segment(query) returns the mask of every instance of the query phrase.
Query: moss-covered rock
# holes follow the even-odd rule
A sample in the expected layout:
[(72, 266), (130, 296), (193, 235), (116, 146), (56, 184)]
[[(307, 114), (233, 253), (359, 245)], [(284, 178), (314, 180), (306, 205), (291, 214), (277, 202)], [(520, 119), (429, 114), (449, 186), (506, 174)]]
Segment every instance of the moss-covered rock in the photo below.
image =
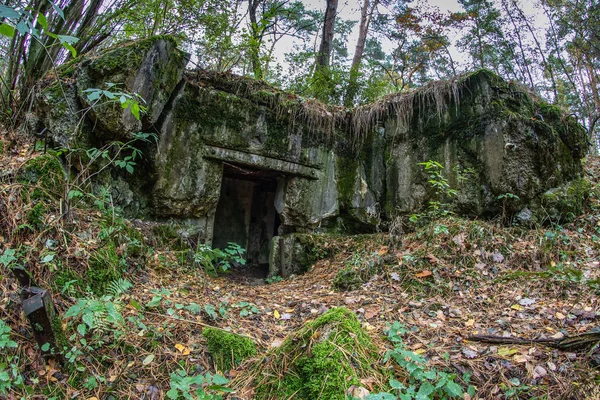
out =
[(596, 190), (591, 182), (585, 178), (581, 178), (570, 182), (557, 188), (550, 189), (541, 196), (534, 210), (536, 220), (543, 222), (555, 222), (559, 223), (572, 221), (576, 217), (583, 214), (589, 198), (594, 190)]
[(206, 327), (201, 334), (206, 338), (208, 349), (218, 370), (223, 371), (229, 370), (237, 366), (244, 360), (256, 355), (256, 345), (251, 339), (237, 334), (226, 332), (220, 329)]
[(32, 199), (46, 199), (59, 197), (63, 195), (63, 188), (65, 184), (65, 172), (60, 160), (54, 155), (49, 153), (37, 156), (30, 159), (21, 167), (17, 174), (19, 181), (29, 185), (33, 188), (30, 195)]
[(346, 392), (352, 385), (361, 386), (361, 379), (373, 378), (377, 383), (385, 381), (383, 372), (375, 368), (379, 359), (378, 352), (371, 339), (361, 326), (355, 314), (344, 308), (334, 308), (307, 324), (297, 332), (290, 335), (284, 342), (281, 347), (269, 352), (257, 366), (256, 399), (298, 399), (311, 400), (315, 399), (340, 400), (346, 399)]

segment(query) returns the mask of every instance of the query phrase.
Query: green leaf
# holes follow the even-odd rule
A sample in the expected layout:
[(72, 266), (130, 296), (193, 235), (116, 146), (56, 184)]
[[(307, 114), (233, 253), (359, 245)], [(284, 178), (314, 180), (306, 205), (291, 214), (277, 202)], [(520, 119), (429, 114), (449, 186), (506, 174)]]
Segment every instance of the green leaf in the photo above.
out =
[(212, 319), (216, 320), (218, 317), (217, 313), (215, 311), (215, 307), (210, 304), (206, 304), (204, 308), (206, 312)]
[(41, 350), (44, 352), (46, 352), (50, 350), (50, 343), (45, 343), (41, 346)]
[(21, 14), (14, 9), (14, 8), (3, 5), (0, 4), (0, 17), (5, 18), (13, 19), (17, 19), (21, 17)]
[(170, 399), (174, 400), (178, 399), (178, 390), (174, 388), (173, 388), (168, 391), (167, 392), (167, 397)]
[(57, 36), (61, 43), (74, 44), (78, 42), (79, 40), (79, 38), (71, 36), (65, 35), (57, 35)]
[(85, 324), (78, 324), (77, 328), (77, 332), (81, 335), (84, 336), (87, 332), (87, 328)]
[(43, 29), (47, 30), (48, 28), (48, 22), (46, 17), (44, 14), (40, 13), (37, 17), (37, 21)]
[(91, 312), (87, 312), (82, 315), (82, 319), (85, 324), (91, 329), (94, 327), (94, 320), (93, 313)]
[(127, 163), (125, 169), (128, 171), (126, 172), (133, 173), (134, 171), (134, 167), (133, 169), (132, 163)]
[(445, 389), (449, 396), (454, 397), (462, 397), (463, 395), (463, 389), (460, 385), (455, 382), (450, 380), (446, 384), (444, 389)]
[(64, 20), (64, 13), (60, 7), (55, 3), (51, 0), (48, 1), (51, 3), (51, 4), (56, 13)]
[(430, 383), (429, 382), (425, 382), (420, 386), (419, 390), (416, 395), (416, 400), (430, 400), (430, 396), (435, 390), (434, 386)]
[(13, 38), (15, 34), (15, 28), (9, 25), (2, 23), (4, 24), (0, 24), (0, 35), (7, 36), (5, 37)]
[(53, 261), (55, 254), (51, 253), (42, 258), (40, 262), (44, 264)]
[(215, 374), (213, 377), (213, 383), (217, 385), (225, 385), (230, 382), (229, 381), (228, 379), (218, 374)]
[(77, 52), (75, 48), (70, 44), (65, 42), (66, 43), (61, 43), (64, 48), (68, 50), (71, 54), (73, 58), (76, 58), (77, 56)]

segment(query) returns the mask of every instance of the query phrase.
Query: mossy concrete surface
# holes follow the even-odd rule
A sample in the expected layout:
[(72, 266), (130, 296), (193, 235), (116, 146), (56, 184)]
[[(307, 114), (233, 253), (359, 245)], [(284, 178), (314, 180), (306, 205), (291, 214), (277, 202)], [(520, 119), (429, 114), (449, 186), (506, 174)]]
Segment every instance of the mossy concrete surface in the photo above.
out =
[(344, 308), (333, 308), (313, 321), (307, 323), (298, 331), (289, 336), (280, 347), (269, 352), (262, 361), (257, 363), (256, 371), (255, 399), (265, 399), (342, 400), (347, 398), (346, 392), (352, 385), (361, 386), (361, 379), (368, 379), (379, 385), (386, 380), (385, 373), (375, 368), (379, 360), (378, 352), (371, 339), (361, 325), (354, 313)]
[(245, 359), (256, 355), (256, 346), (252, 339), (236, 334), (227, 332), (220, 329), (207, 327), (202, 332), (207, 341), (207, 345), (216, 366), (219, 371), (227, 371), (237, 366)]

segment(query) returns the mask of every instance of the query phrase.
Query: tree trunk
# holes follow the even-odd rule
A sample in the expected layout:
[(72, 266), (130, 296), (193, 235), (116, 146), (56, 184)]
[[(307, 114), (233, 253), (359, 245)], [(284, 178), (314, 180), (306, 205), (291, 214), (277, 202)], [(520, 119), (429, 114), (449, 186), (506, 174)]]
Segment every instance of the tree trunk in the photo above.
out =
[(260, 58), (260, 47), (262, 39), (257, 19), (257, 10), (261, 0), (249, 0), (249, 7), (250, 31), (249, 54), (253, 72), (255, 79), (263, 80), (264, 76)]
[(325, 14), (321, 41), (318, 53), (317, 52), (313, 78), (311, 86), (313, 94), (316, 98), (322, 101), (329, 101), (332, 93), (332, 84), (330, 74), (330, 59), (333, 47), (333, 41), (336, 15), (337, 11), (338, 0), (327, 0), (327, 5)]
[(372, 3), (368, 0), (364, 0), (361, 12), (361, 17), (359, 29), (359, 34), (351, 67), (348, 85), (344, 100), (344, 105), (347, 107), (351, 107), (354, 103), (354, 99), (358, 91), (358, 79), (360, 70), (360, 66), (363, 56), (370, 23), (372, 15), (378, 4), (379, 0), (373, 0)]
[(327, 0), (327, 5), (324, 20), (321, 43), (316, 60), (317, 71), (319, 69), (328, 69), (330, 62), (330, 57), (333, 46), (334, 29), (338, 3), (338, 0)]

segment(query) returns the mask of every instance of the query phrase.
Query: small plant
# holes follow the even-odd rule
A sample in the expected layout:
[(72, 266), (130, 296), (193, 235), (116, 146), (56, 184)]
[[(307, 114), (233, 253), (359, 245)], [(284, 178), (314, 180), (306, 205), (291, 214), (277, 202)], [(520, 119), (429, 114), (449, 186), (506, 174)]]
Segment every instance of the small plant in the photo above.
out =
[[(427, 364), (427, 360), (422, 356), (406, 349), (401, 337), (405, 334), (406, 330), (399, 322), (395, 322), (387, 331), (388, 340), (394, 343), (395, 348), (387, 352), (383, 361), (394, 360), (408, 375), (404, 383), (392, 378), (389, 383), (395, 393), (380, 393), (367, 396), (367, 400), (387, 400), (398, 399), (402, 400), (423, 399), (439, 399), (443, 400), (457, 398), (463, 398), (465, 394), (464, 388), (454, 381), (458, 376), (430, 368)], [(471, 386), (466, 391), (472, 398), (475, 394), (475, 388)]]
[(363, 251), (361, 252), (355, 253), (343, 263), (347, 266), (339, 271), (333, 281), (333, 286), (336, 290), (345, 291), (356, 290), (364, 283), (368, 281), (372, 276), (380, 272), (384, 267), (384, 262), (381, 256), (376, 252), (369, 254)]
[(274, 275), (274, 276), (269, 277), (265, 279), (265, 281), (267, 284), (271, 284), (276, 283), (283, 281), (283, 279), (282, 277), (278, 275)]
[(17, 259), (15, 250), (11, 248), (6, 248), (0, 256), (0, 264), (1, 264), (6, 268), (10, 267)]
[(200, 265), (204, 270), (210, 273), (216, 274), (219, 272), (225, 272), (232, 268), (232, 264), (236, 263), (240, 265), (246, 265), (246, 260), (242, 257), (245, 251), (242, 247), (235, 243), (229, 242), (227, 247), (223, 250), (216, 248), (214, 249), (205, 244), (199, 244), (198, 248), (194, 255), (194, 261)]
[(140, 119), (140, 113), (145, 113), (147, 108), (141, 104), (145, 103), (144, 99), (137, 93), (133, 93), (133, 94), (121, 91), (117, 91), (118, 87), (118, 84), (107, 82), (105, 84), (108, 90), (104, 90), (96, 88), (84, 89), (82, 93), (86, 94), (88, 101), (93, 102), (92, 107), (94, 106), (102, 100), (104, 100), (103, 104), (118, 103), (124, 109), (129, 109), (133, 116), (138, 120)]
[(131, 288), (132, 284), (126, 280), (120, 279), (109, 284), (107, 288), (107, 295), (98, 298), (93, 296), (79, 299), (77, 303), (68, 309), (64, 316), (66, 318), (73, 318), (73, 321), (79, 322), (76, 327), (76, 330), (82, 337), (89, 333), (94, 333), (100, 335), (112, 331), (115, 336), (119, 336), (123, 334), (122, 328), (125, 322), (120, 311), (124, 306), (121, 299), (123, 293)]
[(10, 338), (10, 334), (11, 328), (0, 318), (0, 350), (4, 355), (3, 359), (0, 363), (0, 395), (10, 395), (11, 388), (23, 386), (24, 382), (23, 378), (17, 364), (18, 358), (10, 353), (9, 350), (17, 347), (17, 343)]
[(510, 204), (517, 202), (520, 198), (516, 195), (512, 193), (504, 193), (497, 196), (497, 200), (501, 201), (502, 203), (502, 220), (505, 221), (508, 213), (508, 208)]
[(232, 391), (224, 386), (230, 381), (223, 376), (216, 374), (206, 373), (206, 375), (195, 375), (189, 376), (185, 370), (180, 370), (175, 373), (170, 373), (170, 390), (166, 393), (168, 398), (174, 400), (182, 398), (186, 399), (213, 400), (222, 399), (221, 393), (227, 393)]
[(425, 219), (429, 221), (454, 214), (451, 210), (452, 206), (451, 201), (457, 196), (457, 191), (451, 187), (447, 179), (442, 172), (444, 168), (439, 162), (430, 160), (429, 161), (417, 163), (424, 168), (429, 177), (428, 182), (434, 190), (435, 193), (434, 200), (429, 201), (427, 212), (424, 214), (422, 213), (412, 214), (409, 220), (414, 223), (418, 223)]
[(255, 304), (243, 301), (242, 302), (236, 303), (232, 305), (232, 307), (240, 309), (239, 316), (241, 317), (245, 317), (252, 314), (260, 314), (260, 310), (257, 308)]

